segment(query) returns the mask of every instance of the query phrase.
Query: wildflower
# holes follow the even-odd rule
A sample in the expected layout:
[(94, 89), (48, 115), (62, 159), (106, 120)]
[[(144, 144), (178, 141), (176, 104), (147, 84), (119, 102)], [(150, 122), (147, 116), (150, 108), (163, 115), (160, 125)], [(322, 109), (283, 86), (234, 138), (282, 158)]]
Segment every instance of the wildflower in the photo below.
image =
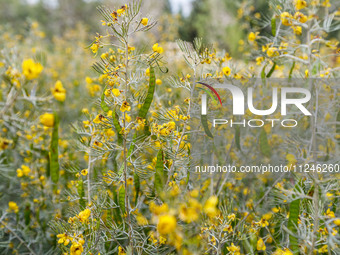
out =
[(231, 245), (232, 246), (227, 247), (227, 250), (233, 255), (238, 255), (242, 254), (240, 252), (240, 248), (239, 246), (235, 246), (232, 242)]
[(88, 174), (88, 170), (87, 169), (83, 169), (82, 171), (81, 169), (81, 173), (84, 177), (85, 176)]
[(72, 237), (70, 237), (65, 233), (63, 234), (58, 234), (57, 237), (59, 239), (58, 242), (60, 244), (64, 244), (66, 246), (68, 245), (71, 240), (72, 242)]
[(120, 109), (121, 112), (130, 111), (131, 109), (131, 107), (127, 101), (124, 101), (121, 106)]
[(91, 214), (91, 213), (90, 209), (84, 209), (86, 210), (82, 211), (78, 214), (78, 218), (80, 222), (86, 222), (90, 216)]
[(22, 66), (24, 76), (29, 80), (31, 80), (37, 78), (42, 71), (43, 70), (43, 66), (39, 63), (37, 61), (37, 63), (32, 59), (27, 59), (23, 61)]
[(278, 52), (276, 47), (270, 47), (269, 49), (268, 47), (267, 53), (268, 57), (271, 57), (278, 56)]
[(28, 176), (31, 171), (31, 170), (28, 166), (22, 165), (21, 168), (17, 169), (17, 177), (19, 177), (19, 178), (24, 176)]
[(66, 91), (64, 87), (63, 86), (62, 82), (59, 80), (55, 83), (55, 87), (52, 89), (52, 93), (56, 100), (61, 101), (61, 102), (65, 101), (66, 95)]
[(227, 76), (229, 76), (231, 73), (231, 69), (227, 66), (226, 66), (222, 68), (222, 72)]
[(327, 216), (331, 218), (335, 218), (335, 213), (328, 208), (325, 214)]
[(156, 83), (157, 85), (161, 85), (162, 84), (162, 80), (160, 79), (156, 79)]
[(260, 56), (262, 57), (257, 57), (256, 60), (256, 65), (262, 65), (260, 64), (264, 61), (264, 57)]
[(307, 68), (305, 71), (305, 76), (306, 78), (309, 77), (309, 70)]
[(148, 220), (141, 214), (138, 214), (136, 217), (136, 218), (138, 225), (143, 226), (147, 225), (148, 224)]
[(303, 23), (304, 23), (308, 20), (307, 16), (300, 12), (296, 12), (294, 15), (294, 19), (295, 19), (300, 22)]
[(259, 32), (253, 33), (255, 32), (251, 32), (248, 36), (248, 41), (250, 42), (254, 42), (257, 38), (257, 34), (258, 36)]
[(17, 204), (15, 202), (11, 201), (8, 203), (9, 210), (11, 211), (15, 211), (13, 212), (18, 213), (19, 212), (19, 208)]
[(288, 159), (288, 164), (290, 165), (294, 165), (298, 162), (297, 161), (294, 155), (292, 154), (287, 154), (286, 157), (287, 161)]
[(211, 196), (206, 202), (204, 206), (203, 211), (210, 217), (214, 217), (218, 214), (217, 203), (218, 205), (218, 200), (217, 196)]
[(334, 222), (335, 225), (340, 226), (340, 219), (335, 219)]
[(127, 5), (126, 4), (119, 9), (117, 11), (118, 16), (124, 15), (127, 8)]
[(46, 127), (53, 127), (54, 125), (54, 114), (50, 113), (44, 113), (44, 114), (40, 116), (40, 123)]
[(176, 219), (174, 216), (170, 215), (163, 215), (159, 217), (159, 220), (157, 225), (157, 229), (160, 234), (163, 235), (169, 234), (174, 232), (176, 228)]
[(119, 89), (112, 89), (111, 92), (112, 92), (114, 96), (118, 97), (120, 94), (120, 93)]
[(308, 6), (307, 5), (306, 1), (302, 0), (296, 0), (294, 1), (295, 7), (298, 11), (299, 10), (303, 9)]
[(92, 45), (90, 48), (91, 49), (93, 53), (97, 53), (98, 52), (98, 48), (99, 48), (98, 44), (95, 43), (93, 44)]
[(120, 245), (118, 248), (118, 255), (126, 255), (126, 254), (124, 250)]
[(153, 51), (159, 53), (159, 54), (163, 53), (164, 49), (162, 47), (158, 46), (160, 44), (157, 43), (152, 46)]
[(93, 123), (99, 124), (99, 123), (105, 119), (105, 118), (102, 114), (98, 114), (93, 121)]
[(168, 210), (168, 205), (165, 203), (161, 205), (157, 205), (153, 202), (151, 202), (149, 206), (150, 211), (154, 214), (157, 215), (164, 214), (162, 213), (168, 212), (169, 208)]
[(141, 23), (143, 26), (147, 26), (148, 22), (148, 18), (142, 18)]
[(294, 34), (299, 35), (303, 34), (302, 33), (302, 27), (300, 26), (292, 26), (292, 28), (294, 32)]
[(10, 144), (11, 142), (12, 144), (12, 141), (5, 138), (1, 138), (0, 136), (0, 148), (3, 150), (7, 149), (7, 148)]
[(73, 242), (71, 247), (70, 250), (70, 255), (81, 255), (83, 251), (83, 247), (81, 243), (79, 242)]
[(280, 16), (282, 24), (286, 26), (288, 26), (292, 25), (292, 20), (291, 22), (292, 16), (292, 15), (287, 12), (282, 12)]
[(322, 2), (322, 6), (327, 7), (331, 7), (331, 3), (330, 5), (329, 0), (325, 0)]
[(262, 238), (260, 238), (259, 240), (258, 238), (257, 245), (257, 250), (260, 251), (265, 251), (266, 249), (266, 247)]
[(150, 68), (147, 68), (145, 72), (146, 77), (147, 76), (150, 76)]

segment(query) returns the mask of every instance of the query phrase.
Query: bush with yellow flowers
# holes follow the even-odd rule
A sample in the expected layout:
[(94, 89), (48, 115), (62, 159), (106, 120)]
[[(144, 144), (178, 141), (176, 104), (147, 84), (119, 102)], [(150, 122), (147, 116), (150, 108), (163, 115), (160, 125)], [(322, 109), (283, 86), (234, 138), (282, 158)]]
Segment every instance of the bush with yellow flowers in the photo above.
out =
[[(325, 82), (317, 91), (318, 102), (314, 101), (313, 119), (302, 119), (301, 134), (307, 134), (309, 139), (288, 138), (272, 131), (273, 127), (266, 125), (259, 131), (242, 133), (234, 129), (227, 131), (222, 153), (212, 150), (220, 162), (226, 162), (239, 166), (267, 162), (278, 157), (287, 165), (337, 162), (339, 147), (339, 114), (331, 110), (339, 106), (339, 86), (333, 80), (339, 77), (339, 42), (330, 34), (339, 29), (339, 10), (333, 9), (331, 1), (269, 1), (270, 11), (264, 18), (255, 13), (255, 19), (264, 19), (255, 26), (250, 26), (251, 7), (238, 10), (238, 18), (251, 31), (240, 43), (239, 51), (244, 55), (242, 60), (233, 59), (227, 52), (204, 44), (203, 39), (195, 39), (192, 43), (176, 40), (176, 48), (172, 42), (148, 40), (147, 45), (140, 45), (138, 38), (147, 37), (157, 22), (143, 12), (139, 1), (110, 9), (98, 6), (105, 32), (97, 35), (87, 49), (88, 55), (84, 50), (84, 30), (80, 27), (61, 38), (53, 38), (53, 52), (45, 48), (27, 50), (31, 42), (21, 38), (19, 44), (25, 50), (23, 60), (15, 50), (1, 51), (0, 68), (1, 77), (0, 164), (1, 168), (0, 201), (0, 253), (5, 254), (232, 254), (339, 254), (340, 227), (339, 200), (339, 173), (321, 175), (314, 171), (307, 174), (286, 173), (279, 175), (214, 174), (196, 173), (190, 168), (194, 159), (193, 140), (210, 139), (207, 131), (199, 138), (198, 126), (193, 125), (191, 113), (195, 106), (194, 95), (202, 84), (219, 83), (233, 80), (243, 85), (252, 78), (259, 78), (264, 82), (271, 78), (297, 78), (308, 86), (313, 78), (323, 78)], [(43, 35), (34, 24), (32, 40), (42, 40)], [(265, 107), (268, 100), (261, 91), (256, 91), (263, 98), (257, 107)], [(88, 70), (87, 64), (92, 62), (93, 55), (98, 60), (92, 66), (95, 73)], [(212, 110), (219, 110), (219, 103), (213, 101)], [(325, 131), (330, 127), (335, 130), (332, 134)], [(229, 99), (228, 95), (221, 93), (222, 99)], [(2, 48), (12, 47), (8, 41)], [(319, 108), (318, 103), (329, 106)]]

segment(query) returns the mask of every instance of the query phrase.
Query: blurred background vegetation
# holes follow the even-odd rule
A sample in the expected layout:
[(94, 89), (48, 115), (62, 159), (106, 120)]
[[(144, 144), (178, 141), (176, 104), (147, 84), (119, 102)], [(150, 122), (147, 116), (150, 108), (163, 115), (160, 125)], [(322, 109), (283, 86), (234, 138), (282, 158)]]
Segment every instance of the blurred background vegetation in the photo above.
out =
[[(143, 0), (143, 9), (144, 13), (150, 13), (152, 17), (159, 22), (159, 31), (153, 31), (156, 40), (165, 41), (173, 41), (178, 38), (188, 41), (192, 41), (196, 37), (201, 37), (208, 43), (214, 43), (216, 47), (224, 48), (236, 58), (242, 56), (238, 50), (242, 40), (246, 40), (248, 33), (257, 29), (261, 29), (261, 24), (257, 24), (257, 20), (252, 17), (256, 16), (259, 19), (270, 20), (272, 17), (265, 17), (269, 7), (267, 0), (254, 0), (250, 1), (234, 0)], [(12, 29), (19, 34), (25, 35), (25, 31), (29, 30), (30, 24), (36, 20), (49, 41), (55, 36), (62, 36), (69, 31), (80, 25), (87, 31), (88, 42), (90, 43), (97, 31), (103, 32), (99, 22), (101, 18), (98, 12), (95, 10), (97, 6), (104, 5), (112, 8), (123, 5), (129, 1), (125, 0), (9, 0), (0, 0), (0, 24), (5, 30)], [(334, 1), (332, 8), (340, 8), (340, 1)]]
[[(241, 1), (225, 0), (148, 0), (143, 2), (143, 9), (145, 13), (150, 13), (152, 17), (159, 21), (159, 26), (163, 33), (155, 34), (156, 39), (164, 40), (173, 40), (180, 38), (188, 41), (192, 41), (194, 37), (202, 37), (206, 42), (210, 43), (214, 42), (235, 54), (239, 40), (245, 37), (248, 32), (249, 27), (242, 27), (242, 19), (237, 18), (239, 9), (247, 7)], [(5, 30), (10, 29), (16, 31), (16, 33), (24, 35), (29, 28), (31, 23), (37, 21), (40, 25), (41, 30), (45, 33), (47, 39), (51, 40), (55, 36), (61, 36), (78, 25), (84, 26), (87, 32), (89, 43), (97, 31), (102, 29), (98, 22), (101, 18), (98, 12), (94, 11), (98, 5), (104, 5), (110, 7), (123, 5), (126, 1), (120, 0), (10, 0), (0, 0), (0, 24)], [(264, 13), (268, 7), (265, 0), (258, 0), (253, 3), (247, 1), (252, 14), (257, 12)], [(172, 38), (158, 38), (161, 34), (166, 35), (171, 35)], [(165, 32), (171, 30), (169, 34)]]

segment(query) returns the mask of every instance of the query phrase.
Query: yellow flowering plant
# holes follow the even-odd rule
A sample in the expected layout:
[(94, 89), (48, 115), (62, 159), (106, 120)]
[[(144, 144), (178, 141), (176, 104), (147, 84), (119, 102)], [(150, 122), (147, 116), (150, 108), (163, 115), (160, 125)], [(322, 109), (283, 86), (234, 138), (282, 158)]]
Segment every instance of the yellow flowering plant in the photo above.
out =
[[(22, 51), (19, 56), (14, 50), (0, 51), (0, 176), (4, 181), (0, 183), (0, 253), (27, 254), (232, 254), (339, 254), (339, 175), (335, 173), (322, 175), (316, 172), (253, 175), (240, 173), (197, 173), (190, 168), (196, 161), (195, 141), (203, 141), (202, 150), (207, 148), (212, 161), (236, 166), (269, 163), (275, 160), (286, 166), (312, 165), (316, 162), (336, 164), (339, 147), (339, 113), (333, 113), (339, 106), (339, 86), (329, 81), (339, 77), (339, 41), (334, 36), (338, 29), (339, 11), (333, 1), (269, 1), (266, 14), (255, 12), (255, 0), (233, 2), (237, 8), (235, 20), (242, 31), (235, 55), (222, 49), (220, 45), (210, 45), (198, 37), (191, 42), (173, 39), (178, 35), (171, 30), (175, 24), (181, 24), (180, 19), (169, 13), (162, 15), (157, 26), (155, 20), (144, 11), (146, 1), (136, 1), (119, 6), (97, 7), (102, 17), (101, 30), (89, 45), (88, 32), (81, 25), (48, 42), (44, 40), (38, 24), (34, 23), (29, 27), (33, 33), (22, 38), (11, 36), (0, 30), (1, 46), (9, 49), (14, 42)], [(263, 84), (269, 83), (271, 77), (296, 80), (308, 88), (314, 78), (322, 78), (323, 83), (313, 95), (318, 101), (311, 101), (313, 118), (302, 117), (298, 132), (300, 136), (285, 136), (270, 125), (250, 131), (241, 128), (229, 129), (225, 132), (225, 141), (219, 140), (209, 149), (211, 124), (201, 118), (196, 126), (194, 113), (198, 108), (196, 95), (207, 93), (210, 111), (219, 112), (223, 104), (231, 100), (231, 95), (220, 91), (217, 98), (210, 86), (230, 81), (246, 88), (249, 80), (256, 78)], [(264, 90), (260, 88), (253, 92), (262, 99), (255, 103), (259, 109), (264, 109), (268, 100)], [(250, 111), (246, 111), (245, 117), (255, 117)]]

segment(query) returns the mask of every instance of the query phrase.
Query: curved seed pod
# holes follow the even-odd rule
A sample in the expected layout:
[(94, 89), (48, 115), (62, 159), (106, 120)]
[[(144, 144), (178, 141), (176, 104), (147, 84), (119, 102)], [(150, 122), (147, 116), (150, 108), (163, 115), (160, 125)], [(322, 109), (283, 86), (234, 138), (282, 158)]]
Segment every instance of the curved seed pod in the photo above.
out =
[(52, 134), (52, 138), (50, 148), (50, 172), (51, 180), (55, 183), (57, 183), (59, 179), (59, 164), (58, 147), (58, 143), (59, 137), (58, 133), (59, 125), (59, 117), (56, 112), (55, 114), (54, 112), (54, 124)]
[(121, 185), (120, 190), (119, 188), (118, 199), (119, 205), (121, 210), (124, 215), (125, 213), (125, 189), (124, 185), (125, 184)]

